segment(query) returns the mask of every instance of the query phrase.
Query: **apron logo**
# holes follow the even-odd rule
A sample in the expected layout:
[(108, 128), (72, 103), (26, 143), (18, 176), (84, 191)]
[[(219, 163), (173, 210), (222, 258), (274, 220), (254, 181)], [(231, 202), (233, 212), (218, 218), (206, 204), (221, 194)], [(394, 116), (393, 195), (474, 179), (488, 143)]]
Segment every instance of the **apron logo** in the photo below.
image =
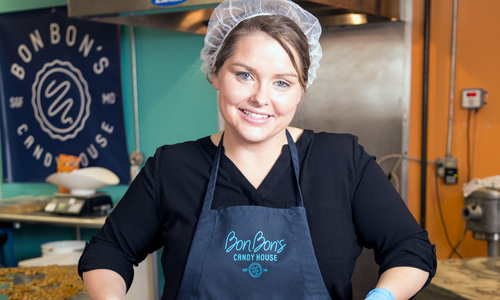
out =
[(261, 265), (259, 263), (255, 262), (251, 264), (250, 265), (248, 268), (243, 268), (243, 272), (248, 272), (252, 278), (257, 278), (261, 276), (263, 271), (267, 273), (268, 269), (263, 269)]
[[(285, 239), (273, 240), (266, 239), (262, 231), (258, 231), (252, 240), (248, 239), (248, 240), (239, 239), (236, 235), (235, 231), (231, 231), (226, 237), (225, 248), (225, 252), (229, 253), (234, 250), (235, 252), (232, 257), (233, 261), (253, 261), (248, 268), (243, 268), (243, 272), (248, 272), (252, 278), (259, 278), (263, 272), (267, 272), (269, 270), (264, 268), (256, 261), (265, 262), (278, 262), (278, 256), (284, 249), (286, 245), (283, 240)], [(264, 251), (269, 253), (258, 253)]]
[(248, 249), (249, 252), (253, 252), (255, 253), (262, 249), (262, 250), (267, 251), (273, 251), (276, 253), (281, 253), (286, 245), (284, 243), (284, 239), (273, 241), (266, 239), (262, 231), (257, 232), (254, 237), (253, 242), (250, 240), (242, 240), (237, 238), (235, 231), (231, 231), (228, 235), (226, 239), (225, 250), (228, 254), (231, 250), (242, 251)]

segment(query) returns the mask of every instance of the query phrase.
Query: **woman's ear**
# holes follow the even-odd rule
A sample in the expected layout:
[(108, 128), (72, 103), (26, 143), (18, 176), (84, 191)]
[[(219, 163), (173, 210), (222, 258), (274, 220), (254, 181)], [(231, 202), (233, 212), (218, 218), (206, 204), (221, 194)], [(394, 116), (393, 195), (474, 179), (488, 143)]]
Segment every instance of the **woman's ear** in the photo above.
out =
[(217, 74), (214, 72), (213, 71), (211, 75), (212, 79), (212, 84), (216, 90), (219, 90), (219, 82)]

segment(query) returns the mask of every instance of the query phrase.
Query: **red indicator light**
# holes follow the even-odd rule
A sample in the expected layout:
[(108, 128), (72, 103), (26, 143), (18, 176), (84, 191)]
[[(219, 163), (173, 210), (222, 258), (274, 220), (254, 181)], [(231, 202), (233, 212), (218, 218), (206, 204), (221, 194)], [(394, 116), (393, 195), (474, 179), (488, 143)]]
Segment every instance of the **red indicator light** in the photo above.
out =
[(469, 92), (471, 93), (467, 93), (468, 98), (469, 97), (473, 97), (477, 95), (475, 92)]

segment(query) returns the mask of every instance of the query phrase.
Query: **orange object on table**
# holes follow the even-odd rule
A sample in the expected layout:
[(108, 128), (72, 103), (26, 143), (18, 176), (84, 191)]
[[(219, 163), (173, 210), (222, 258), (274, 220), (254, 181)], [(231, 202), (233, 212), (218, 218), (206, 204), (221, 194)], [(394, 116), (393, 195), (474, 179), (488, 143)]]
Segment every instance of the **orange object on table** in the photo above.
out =
[[(59, 157), (57, 167), (57, 172), (72, 172), (70, 171), (76, 170), (80, 168), (80, 157), (71, 155), (63, 154), (59, 154)], [(69, 193), (69, 189), (65, 188), (66, 187), (59, 186), (59, 192), (62, 193)]]

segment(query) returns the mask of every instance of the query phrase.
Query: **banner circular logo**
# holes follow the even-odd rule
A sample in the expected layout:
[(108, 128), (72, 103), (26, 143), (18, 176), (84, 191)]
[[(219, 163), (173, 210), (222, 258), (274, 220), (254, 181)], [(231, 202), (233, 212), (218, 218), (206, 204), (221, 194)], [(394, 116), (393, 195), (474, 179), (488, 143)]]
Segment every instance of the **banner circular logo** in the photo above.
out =
[(84, 128), (86, 120), (90, 117), (90, 110), (91, 98), (87, 82), (83, 77), (80, 71), (69, 62), (64, 62), (57, 59), (49, 63), (46, 63), (43, 67), (36, 75), (32, 88), (32, 103), (34, 110), (35, 116), (41, 127), (51, 138), (63, 141), (74, 138)]

